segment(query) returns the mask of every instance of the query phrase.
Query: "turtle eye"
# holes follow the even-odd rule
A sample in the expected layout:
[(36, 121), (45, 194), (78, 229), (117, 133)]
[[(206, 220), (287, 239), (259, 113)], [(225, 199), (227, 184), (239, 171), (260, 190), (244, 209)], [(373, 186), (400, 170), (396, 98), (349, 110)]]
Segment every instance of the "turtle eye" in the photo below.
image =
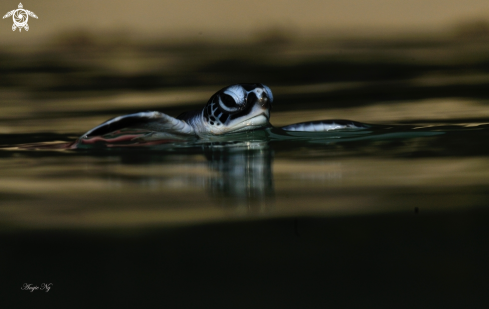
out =
[(219, 97), (219, 105), (223, 111), (230, 113), (234, 113), (237, 112), (241, 110), (242, 106), (236, 103), (235, 99), (229, 95), (225, 94), (221, 94)]
[(230, 109), (236, 108), (237, 106), (235, 105), (237, 105), (234, 99), (230, 96), (226, 94), (222, 94), (221, 96), (221, 100), (224, 106)]
[(221, 94), (228, 95), (234, 100), (235, 104), (240, 105), (244, 104), (245, 99), (247, 94), (243, 87), (238, 84), (239, 85), (233, 85), (226, 88), (221, 92), (223, 93)]

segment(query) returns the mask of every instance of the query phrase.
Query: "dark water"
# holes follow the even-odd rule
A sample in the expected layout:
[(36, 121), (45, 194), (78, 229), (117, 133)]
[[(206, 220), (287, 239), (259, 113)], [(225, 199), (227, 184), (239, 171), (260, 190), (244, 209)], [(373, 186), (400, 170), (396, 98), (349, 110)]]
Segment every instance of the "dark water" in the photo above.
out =
[[(375, 125), (367, 129), (319, 133), (285, 133), (277, 129), (249, 132), (211, 142), (173, 143), (144, 147), (107, 147), (95, 145), (66, 150), (58, 149), (48, 141), (74, 141), (71, 135), (47, 133), (3, 135), (4, 147), (1, 152), (2, 176), (2, 230), (4, 291), (15, 296), (9, 307), (26, 302), (33, 306), (43, 304), (59, 307), (78, 298), (74, 307), (84, 307), (102, 303), (112, 306), (127, 305), (126, 295), (137, 296), (133, 304), (158, 305), (181, 308), (206, 306), (223, 307), (313, 307), (322, 304), (338, 307), (478, 307), (487, 302), (486, 283), (489, 231), (486, 225), (489, 177), (486, 140), (489, 136), (489, 124), (454, 124), (438, 125)], [(52, 283), (51, 291), (21, 291), (24, 282), (41, 287), (44, 282)]]
[[(278, 49), (262, 50), (259, 57), (214, 55), (215, 48), (205, 47), (203, 61), (186, 65), (185, 60), (197, 55), (197, 46), (187, 49), (171, 69), (124, 76), (103, 66), (112, 51), (103, 52), (105, 58), (97, 63), (95, 54), (67, 51), (58, 57), (42, 52), (29, 62), (1, 52), (0, 161), (0, 275), (2, 308), (124, 306), (178, 308), (214, 307), (221, 308), (319, 308), (327, 307), (386, 308), (485, 308), (489, 303), (487, 292), (489, 169), (489, 124), (487, 59), (479, 54), (479, 43), (461, 48), (453, 42), (430, 46), (376, 46), (342, 47), (334, 54), (325, 53), (302, 62)], [(258, 80), (271, 86), (275, 99), (271, 121), (276, 126), (311, 120), (346, 119), (372, 124), (368, 129), (319, 133), (285, 133), (277, 129), (249, 132), (216, 140), (108, 147), (99, 144), (67, 148), (85, 131), (109, 118), (126, 113), (156, 109), (174, 116), (185, 110), (202, 107), (211, 94), (229, 83)], [(44, 283), (51, 283), (50, 292), (21, 290), (25, 283), (40, 287)], [(459, 58), (472, 50), (480, 58), (468, 62)], [(458, 56), (439, 59), (440, 52), (449, 50)], [(425, 60), (415, 63), (412, 52)], [(136, 68), (139, 59), (130, 59)]]

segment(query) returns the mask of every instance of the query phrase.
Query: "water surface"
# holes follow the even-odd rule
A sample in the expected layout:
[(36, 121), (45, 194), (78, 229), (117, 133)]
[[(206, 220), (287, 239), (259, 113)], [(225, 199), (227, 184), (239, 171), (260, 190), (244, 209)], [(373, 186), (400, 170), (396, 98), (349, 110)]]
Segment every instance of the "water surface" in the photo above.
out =
[[(39, 126), (50, 128), (49, 132), (2, 134), (1, 158), (2, 174), (0, 182), (4, 226), (15, 228), (30, 227), (92, 227), (137, 226), (231, 220), (249, 218), (268, 218), (304, 215), (342, 215), (384, 213), (413, 213), (415, 207), (424, 212), (483, 207), (487, 198), (488, 170), (487, 145), (489, 119), (480, 119), (486, 109), (483, 104), (459, 102), (451, 113), (454, 119), (440, 118), (437, 110), (441, 102), (424, 111), (430, 119), (412, 119), (420, 103), (405, 104), (404, 108), (386, 106), (328, 111), (297, 111), (295, 118), (291, 112), (273, 114), (272, 123), (282, 124), (316, 119), (322, 115), (355, 116), (378, 122), (365, 129), (323, 132), (286, 132), (273, 128), (231, 135), (216, 139), (166, 143), (152, 146), (133, 145), (81, 145), (76, 149), (58, 149), (63, 143), (74, 142), (98, 116), (84, 117), (86, 125), (79, 119), (60, 116), (56, 119), (32, 120)], [(80, 131), (69, 134), (57, 133), (67, 130), (63, 122), (80, 121)], [(454, 118), (460, 115), (459, 111), (475, 111), (477, 107), (476, 121)]]

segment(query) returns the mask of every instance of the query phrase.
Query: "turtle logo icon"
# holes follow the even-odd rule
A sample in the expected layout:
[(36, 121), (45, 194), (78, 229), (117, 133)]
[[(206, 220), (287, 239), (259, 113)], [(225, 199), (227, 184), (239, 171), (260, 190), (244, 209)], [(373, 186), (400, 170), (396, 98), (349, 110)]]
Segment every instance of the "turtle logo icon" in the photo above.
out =
[(8, 17), (13, 16), (13, 20), (14, 24), (12, 26), (12, 30), (14, 31), (18, 28), (20, 33), (22, 28), (24, 28), (27, 32), (29, 29), (29, 27), (27, 23), (28, 19), (29, 16), (33, 17), (37, 19), (39, 17), (32, 12), (28, 10), (24, 10), (23, 7), (22, 3), (19, 3), (18, 8), (19, 9), (13, 10), (4, 15), (3, 18), (4, 19)]

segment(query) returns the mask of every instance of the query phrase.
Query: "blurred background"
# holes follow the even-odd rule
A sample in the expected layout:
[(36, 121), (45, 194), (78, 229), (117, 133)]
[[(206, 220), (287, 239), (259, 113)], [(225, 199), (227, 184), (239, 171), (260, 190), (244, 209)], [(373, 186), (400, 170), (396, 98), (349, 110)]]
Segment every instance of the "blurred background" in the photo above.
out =
[[(210, 0), (205, 2), (194, 0), (170, 1), (143, 0), (138, 2), (109, 0), (101, 2), (93, 0), (65, 2), (50, 0), (40, 2), (23, 2), (24, 8), (33, 11), (39, 16), (39, 20), (32, 22), (35, 30), (21, 36), (12, 34), (7, 26), (2, 32), (2, 43), (17, 44), (49, 43), (48, 40), (61, 33), (76, 36), (75, 31), (86, 31), (94, 36), (103, 35), (113, 36), (117, 34), (126, 40), (187, 42), (209, 40), (230, 43), (253, 41), (271, 31), (281, 31), (283, 35), (291, 39), (306, 38), (321, 38), (347, 35), (351, 37), (376, 36), (397, 36), (401, 33), (436, 33), (441, 34), (452, 31), (459, 31), (458, 24), (487, 20), (489, 16), (489, 5), (486, 1), (478, 0), (457, 1), (415, 0), (407, 2), (399, 0), (368, 0), (364, 1), (346, 0), (342, 1), (330, 0), (325, 1), (315, 0), (304, 1), (292, 0), (285, 2), (277, 0), (254, 1), (240, 1)], [(6, 12), (17, 8), (18, 2), (2, 2), (2, 10)], [(26, 43), (28, 35), (30, 43)], [(471, 31), (484, 31), (475, 29)], [(102, 40), (108, 39), (102, 36)]]
[[(481, 103), (480, 99), (487, 98), (486, 88), (489, 81), (489, 4), (485, 1), (400, 1), (395, 0), (341, 1), (180, 1), (96, 1), (64, 2), (48, 1), (23, 3), (24, 7), (38, 15), (39, 19), (29, 18), (30, 31), (11, 31), (12, 17), (3, 19), (0, 29), (0, 85), (3, 107), (9, 110), (1, 115), (0, 133), (26, 132), (32, 129), (69, 133), (81, 132), (118, 113), (144, 109), (163, 109), (170, 114), (199, 107), (218, 89), (237, 82), (261, 82), (270, 86), (277, 98), (273, 124), (280, 125), (291, 123), (291, 116), (280, 112), (305, 110), (298, 101), (307, 102), (307, 109), (331, 109), (397, 102), (422, 102), (442, 98), (451, 98), (450, 103), (423, 104), (424, 118), (476, 117), (474, 109), (466, 110), (467, 104)], [(416, 108), (405, 114), (389, 111), (369, 113), (362, 111), (357, 121), (410, 120), (417, 119)], [(352, 110), (334, 110), (327, 118), (351, 118), (357, 114)], [(17, 8), (17, 3), (3, 2), (1, 8), (5, 13)], [(49, 123), (38, 121), (47, 117), (53, 120)]]
[[(489, 0), (324, 0), (291, 0), (69, 1), (46, 0), (22, 2), (24, 9), (34, 12), (39, 18), (28, 17), (29, 31), (12, 31), (12, 16), (0, 21), (0, 202), (0, 294), (13, 295), (7, 308), (15, 308), (23, 300), (36, 307), (45, 302), (51, 307), (89, 307), (103, 300), (111, 306), (132, 303), (123, 296), (137, 295), (135, 305), (166, 305), (170, 308), (218, 307), (229, 308), (316, 308), (320, 305), (382, 308), (487, 307), (487, 209), (489, 178)], [(54, 143), (75, 141), (81, 134), (111, 117), (139, 111), (159, 110), (175, 117), (183, 111), (202, 108), (212, 94), (229, 84), (256, 81), (270, 86), (275, 96), (271, 121), (276, 126), (302, 121), (339, 118), (380, 125), (368, 130), (268, 140), (255, 131), (228, 147), (221, 143), (157, 149), (113, 149), (63, 150), (46, 147)], [(39, 284), (53, 282), (50, 293), (21, 291), (22, 283)], [(0, 14), (17, 9), (19, 2), (1, 1)]]
[[(25, 2), (24, 7), (38, 15), (39, 19), (29, 18), (30, 31), (11, 31), (12, 17), (3, 19), (0, 29), (0, 83), (3, 107), (10, 111), (1, 115), (0, 132), (9, 133), (30, 130), (54, 130), (51, 122), (47, 128), (37, 119), (49, 117), (59, 124), (55, 132), (82, 132), (119, 112), (168, 107), (166, 112), (199, 107), (218, 89), (237, 82), (261, 82), (271, 86), (276, 96), (275, 125), (288, 124), (291, 119), (276, 113), (302, 109), (349, 107), (397, 101), (415, 101), (438, 98), (459, 98), (449, 106), (442, 106), (446, 113), (461, 114), (460, 103), (487, 97), (485, 88), (489, 82), (489, 4), (485, 1), (402, 1), (398, 0), (338, 1), (190, 1), (101, 1), (65, 2), (47, 0), (42, 2)], [(382, 115), (377, 111), (356, 121), (378, 121), (394, 115)], [(434, 104), (439, 108), (432, 111), (423, 108), (426, 118), (440, 118), (440, 104)], [(0, 7), (5, 13), (17, 8), (18, 3), (3, 2)], [(82, 113), (97, 113), (98, 118), (75, 119)], [(352, 118), (350, 113), (337, 112), (328, 117)], [(309, 102), (298, 108), (298, 97)], [(463, 117), (477, 117), (465, 111)], [(409, 117), (396, 114), (395, 119)], [(23, 120), (30, 118), (28, 126)], [(67, 116), (74, 117), (67, 123)]]

